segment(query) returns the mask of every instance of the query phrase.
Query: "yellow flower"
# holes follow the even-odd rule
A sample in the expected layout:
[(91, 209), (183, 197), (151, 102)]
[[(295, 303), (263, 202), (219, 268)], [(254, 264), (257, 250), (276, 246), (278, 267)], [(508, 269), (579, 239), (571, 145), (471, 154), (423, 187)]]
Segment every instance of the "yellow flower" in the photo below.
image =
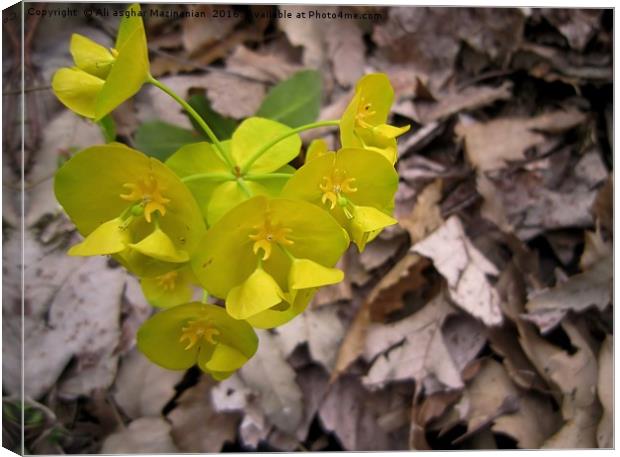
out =
[(392, 165), (397, 161), (397, 152), (396, 137), (408, 131), (411, 126), (397, 127), (386, 124), (393, 100), (394, 92), (389, 80), (385, 74), (380, 73), (367, 75), (360, 79), (357, 85), (355, 94), (342, 117), (340, 125), (340, 135), (342, 148), (362, 148), (378, 152), (389, 160)]
[(133, 4), (126, 10), (135, 14), (123, 16), (114, 48), (108, 49), (82, 35), (72, 34), (70, 49), (76, 66), (59, 69), (52, 78), (52, 89), (62, 103), (77, 114), (96, 120), (100, 120), (119, 105), (137, 93), (149, 76), (149, 65), (147, 43), (142, 18), (138, 15), (140, 8), (138, 4)]
[(203, 371), (208, 373), (216, 380), (224, 379), (243, 366), (254, 354), (258, 346), (258, 339), (251, 326), (245, 322), (232, 319), (223, 308), (211, 304), (187, 303), (157, 313), (146, 321), (138, 331), (137, 340), (138, 348), (154, 363), (171, 370), (184, 370), (196, 364)]

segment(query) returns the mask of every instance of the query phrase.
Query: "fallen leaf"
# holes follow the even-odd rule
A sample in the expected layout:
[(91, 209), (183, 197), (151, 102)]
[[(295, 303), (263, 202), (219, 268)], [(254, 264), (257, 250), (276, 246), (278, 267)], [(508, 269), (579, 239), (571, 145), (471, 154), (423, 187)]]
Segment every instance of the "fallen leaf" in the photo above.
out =
[(368, 295), (370, 317), (372, 321), (384, 321), (389, 314), (403, 308), (403, 297), (406, 292), (415, 292), (422, 295), (426, 280), (423, 275), (423, 271), (429, 266), (429, 262), (425, 259), (415, 254), (408, 253), (391, 268), (372, 289)]
[(233, 53), (226, 59), (226, 68), (231, 71), (244, 76), (267, 83), (276, 83), (292, 76), (304, 68), (300, 65), (290, 63), (281, 56), (272, 53), (266, 54), (261, 54), (246, 47), (241, 45), (235, 48)]
[(362, 31), (355, 21), (326, 21), (323, 38), (330, 37), (326, 40), (327, 54), (331, 62), (335, 79), (342, 86), (346, 88), (353, 86), (364, 73), (365, 57), (365, 45), (363, 40)]
[(455, 90), (439, 95), (437, 102), (418, 102), (414, 104), (415, 114), (415, 119), (425, 125), (444, 119), (456, 113), (474, 110), (492, 104), (497, 101), (504, 100), (509, 100), (512, 96), (512, 92), (513, 84), (509, 81), (504, 81), (501, 85), (496, 87), (488, 86), (470, 86), (460, 90)]
[[(540, 374), (550, 383), (558, 387), (556, 397), (562, 404), (562, 412), (565, 420), (570, 420), (579, 409), (589, 410), (596, 399), (596, 389), (591, 388), (597, 384), (598, 372), (596, 359), (584, 330), (574, 323), (572, 319), (568, 318), (562, 321), (561, 326), (569, 336), (572, 346), (578, 350), (571, 355), (540, 337), (529, 323), (523, 322), (518, 323), (521, 346)], [(584, 419), (587, 415), (580, 419)]]
[[(297, 5), (286, 5), (286, 7), (280, 6), (280, 10), (284, 9), (292, 14), (292, 18), (284, 17), (278, 19), (278, 26), (286, 35), (290, 43), (294, 46), (303, 46), (303, 60), (304, 66), (311, 68), (321, 68), (325, 60), (324, 36), (323, 21), (315, 19), (308, 19), (308, 13), (312, 8), (307, 6)], [(300, 13), (304, 13), (306, 19), (302, 19)]]
[(387, 232), (384, 231), (370, 243), (365, 248), (363, 252), (359, 254), (359, 259), (362, 265), (367, 271), (371, 271), (383, 265), (397, 254), (399, 250), (406, 242), (406, 237), (404, 233), (388, 238), (382, 235)]
[(319, 366), (313, 365), (305, 367), (297, 372), (297, 381), (303, 393), (303, 418), (296, 432), (296, 437), (300, 442), (304, 442), (308, 437), (312, 423), (320, 407), (324, 400), (329, 388), (329, 376), (327, 372)]
[(225, 442), (234, 442), (240, 420), (240, 415), (232, 413), (219, 413), (214, 410), (211, 398), (211, 391), (215, 383), (208, 377), (202, 376), (198, 384), (188, 389), (178, 398), (176, 407), (167, 415), (172, 424), (171, 433), (173, 440), (180, 452), (189, 453), (215, 453), (220, 452)]
[(613, 176), (611, 173), (605, 183), (599, 190), (592, 207), (592, 211), (597, 219), (606, 230), (611, 233), (613, 229)]
[(481, 369), (471, 383), (468, 383), (460, 400), (454, 407), (460, 414), (462, 419), (467, 422), (467, 432), (457, 439), (461, 441), (489, 425), (502, 415), (515, 413), (519, 407), (519, 394), (515, 386), (511, 383), (510, 379), (501, 364), (491, 359), (485, 359), (482, 363)]
[(176, 394), (175, 385), (179, 383), (183, 377), (183, 372), (167, 370), (155, 365), (136, 349), (122, 359), (116, 380), (114, 398), (117, 404), (130, 418), (135, 419), (145, 416), (156, 416), (162, 413), (163, 408)]
[(307, 342), (310, 355), (314, 361), (319, 363), (330, 372), (336, 361), (336, 354), (333, 349), (339, 346), (344, 336), (344, 328), (338, 316), (338, 308), (334, 306), (326, 306), (321, 308), (309, 309), (288, 323), (280, 327), (276, 330), (280, 339), (281, 346), (285, 357), (289, 356), (298, 345)]
[(130, 423), (128, 427), (121, 430), (108, 436), (104, 441), (100, 452), (103, 454), (137, 454), (144, 453), (148, 454), (163, 453), (178, 453), (179, 451), (175, 446), (170, 435), (171, 427), (162, 417), (143, 417)]
[(362, 379), (364, 385), (376, 389), (390, 382), (410, 380), (421, 382), (427, 377), (432, 376), (449, 390), (463, 387), (460, 371), (452, 357), (441, 331), (445, 319), (455, 311), (445, 300), (441, 293), (421, 310), (406, 318), (393, 324), (384, 325), (374, 324), (369, 327), (366, 341), (365, 358), (372, 361), (377, 354), (381, 354), (373, 362), (367, 374)]
[(595, 448), (597, 444), (596, 438), (597, 426), (600, 416), (600, 406), (595, 403), (586, 408), (581, 408), (577, 410), (575, 414), (559, 431), (541, 445), (541, 449), (588, 449)]
[(413, 245), (422, 240), (440, 226), (444, 222), (439, 204), (442, 198), (442, 180), (438, 178), (424, 188), (417, 197), (415, 206), (409, 215), (399, 218), (399, 224), (409, 232), (411, 243)]
[(607, 335), (601, 346), (598, 357), (598, 364), (599, 368), (597, 388), (598, 396), (603, 409), (603, 413), (597, 428), (597, 435), (596, 433), (597, 443), (599, 448), (612, 448), (614, 436), (613, 431), (613, 335)]
[(232, 7), (224, 5), (206, 5), (191, 5), (191, 9), (200, 14), (204, 13), (207, 17), (212, 18), (216, 12), (218, 18), (213, 20), (208, 20), (208, 25), (205, 25), (205, 17), (187, 17), (181, 22), (182, 28), (182, 43), (190, 58), (202, 50), (220, 41), (234, 29), (234, 28), (243, 18), (241, 14), (235, 15)]
[[(3, 283), (7, 290), (4, 295), (3, 318), (4, 328), (9, 329), (4, 340), (8, 347), (19, 347), (23, 324), (25, 361), (23, 368), (25, 394), (37, 399), (56, 383), (62, 372), (63, 377), (58, 386), (58, 394), (71, 398), (81, 395), (89, 395), (93, 389), (105, 389), (111, 385), (116, 374), (118, 356), (114, 353), (119, 340), (120, 301), (126, 276), (122, 270), (108, 268), (106, 259), (102, 257), (79, 258), (67, 256), (65, 252), (66, 238), (61, 237), (47, 246), (40, 245), (30, 230), (24, 233), (24, 319), (22, 325), (20, 267), (9, 271), (9, 276)], [(20, 237), (13, 236), (8, 244), (4, 244), (5, 252), (21, 248)], [(5, 378), (5, 388), (10, 392), (19, 388), (19, 383), (14, 386), (9, 383), (11, 376)], [(17, 337), (17, 341), (8, 342), (10, 337)], [(20, 259), (22, 255), (16, 255), (13, 259)]]
[(255, 355), (239, 372), (244, 384), (256, 393), (261, 409), (272, 424), (286, 432), (294, 433), (301, 422), (303, 405), (301, 391), (295, 380), (295, 373), (285, 360), (283, 350), (277, 336), (265, 331), (257, 331), (260, 349)]
[(62, 156), (86, 147), (94, 143), (99, 143), (103, 142), (100, 128), (95, 124), (77, 116), (69, 110), (64, 110), (46, 124), (41, 145), (37, 153), (37, 159), (25, 181), (24, 220), (26, 227), (31, 227), (45, 215), (58, 213), (59, 205), (55, 198), (53, 187), (54, 183), (54, 175), (59, 165), (59, 160)]
[(542, 132), (559, 133), (570, 129), (584, 122), (586, 118), (584, 114), (574, 109), (563, 111), (554, 111), (542, 114), (532, 118), (519, 118), (515, 117), (499, 118), (484, 123), (471, 120), (467, 122), (462, 118), (455, 128), (456, 134), (464, 140), (468, 160), (477, 170), (486, 171), (496, 170), (504, 167), (511, 161), (525, 160), (525, 152), (541, 145), (547, 140)]
[(367, 392), (356, 377), (350, 376), (343, 376), (331, 387), (327, 396), (319, 410), (319, 416), (324, 428), (334, 433), (346, 451), (355, 451), (402, 450), (406, 449), (406, 435), (400, 440), (393, 439), (390, 432), (386, 432), (379, 424), (379, 418), (388, 412), (401, 407), (403, 399), (397, 395), (390, 395), (390, 391)]
[(557, 325), (569, 311), (580, 313), (590, 308), (595, 307), (602, 312), (611, 302), (613, 273), (611, 256), (610, 255), (600, 259), (589, 269), (584, 272), (571, 276), (568, 280), (550, 289), (541, 290), (531, 295), (526, 305), (527, 313), (521, 317), (536, 324), (544, 334)]
[(432, 260), (435, 267), (447, 281), (451, 299), (460, 307), (489, 326), (502, 324), (502, 316), (499, 304), (499, 296), (496, 290), (487, 279), (487, 275), (499, 275), (498, 270), (468, 239), (461, 222), (456, 216), (452, 216), (444, 224), (423, 240), (412, 246), (411, 250)]
[(461, 393), (457, 391), (450, 391), (448, 392), (436, 392), (427, 396), (418, 404), (414, 401), (411, 413), (411, 425), (409, 439), (409, 448), (413, 450), (432, 450), (426, 439), (426, 428), (429, 423), (442, 416), (447, 409), (460, 397)]
[(467, 366), (480, 352), (487, 342), (487, 330), (479, 321), (464, 314), (447, 317), (442, 327), (443, 339), (448, 351), (458, 370), (462, 372)]
[(540, 11), (542, 15), (562, 33), (571, 47), (579, 51), (583, 51), (588, 42), (596, 30), (599, 26), (602, 11), (597, 9), (577, 9), (545, 8)]
[(507, 372), (515, 384), (522, 388), (527, 390), (534, 389), (540, 392), (545, 392), (548, 388), (524, 352), (519, 343), (518, 338), (518, 334), (512, 326), (506, 325), (500, 328), (491, 328), (487, 331), (492, 350), (503, 358), (502, 362)]
[(218, 73), (213, 72), (201, 78), (202, 84), (207, 90), (207, 97), (211, 101), (213, 109), (221, 115), (231, 117), (236, 119), (240, 119), (254, 115), (260, 106), (265, 95), (265, 88), (263, 84), (255, 82), (236, 76), (230, 74)]

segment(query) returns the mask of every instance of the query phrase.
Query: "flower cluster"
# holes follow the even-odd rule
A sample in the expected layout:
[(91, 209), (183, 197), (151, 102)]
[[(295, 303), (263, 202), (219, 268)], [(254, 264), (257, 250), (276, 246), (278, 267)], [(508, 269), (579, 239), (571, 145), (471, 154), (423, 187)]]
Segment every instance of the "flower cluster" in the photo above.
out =
[[(226, 378), (254, 355), (259, 342), (253, 328), (274, 328), (302, 313), (319, 288), (342, 281), (345, 274), (335, 266), (352, 241), (360, 251), (386, 227), (398, 222), (391, 216), (399, 178), (393, 166), (396, 160), (396, 137), (407, 130), (386, 124), (394, 93), (385, 74), (372, 74), (361, 78), (351, 102), (339, 123), (342, 148), (334, 153), (321, 141), (313, 142), (307, 151), (305, 164), (296, 170), (288, 164), (301, 152), (299, 132), (314, 125), (294, 129), (272, 120), (252, 116), (241, 123), (228, 141), (199, 142), (183, 146), (164, 163), (117, 142), (90, 147), (71, 157), (55, 175), (55, 196), (85, 239), (68, 250), (74, 256), (110, 255), (139, 278), (146, 299), (159, 310), (141, 326), (137, 339), (139, 349), (155, 363), (172, 370), (183, 370), (195, 364), (218, 380)], [(66, 106), (78, 114), (98, 121), (148, 82), (166, 88), (150, 75), (144, 28), (140, 16), (128, 15), (121, 24), (115, 48), (107, 49), (78, 34), (72, 37), (71, 48), (76, 67), (60, 69), (53, 77), (53, 91)], [(202, 288), (202, 302), (193, 295)], [(137, 4), (129, 8), (139, 12)]]

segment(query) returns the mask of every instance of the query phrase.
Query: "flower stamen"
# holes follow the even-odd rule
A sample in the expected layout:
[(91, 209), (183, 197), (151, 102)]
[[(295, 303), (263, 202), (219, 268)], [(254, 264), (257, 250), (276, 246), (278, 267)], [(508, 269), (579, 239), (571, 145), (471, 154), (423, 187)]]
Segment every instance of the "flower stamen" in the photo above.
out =
[(202, 339), (213, 345), (217, 343), (216, 337), (220, 335), (220, 333), (218, 329), (214, 327), (211, 321), (203, 318), (203, 319), (190, 320), (181, 330), (182, 332), (179, 342), (183, 344), (184, 340), (188, 342), (187, 346), (183, 349), (188, 350), (197, 345)]
[(149, 174), (147, 178), (143, 179), (139, 179), (135, 182), (122, 184), (128, 190), (127, 194), (120, 194), (120, 198), (132, 202), (140, 202), (144, 207), (144, 216), (147, 222), (151, 223), (152, 219), (151, 214), (157, 210), (163, 217), (166, 212), (166, 206), (171, 200), (164, 197), (161, 192), (164, 188), (158, 182), (152, 174)]
[(257, 231), (257, 233), (249, 235), (249, 238), (254, 241), (253, 250), (254, 254), (258, 255), (259, 250), (263, 251), (262, 261), (266, 261), (271, 255), (272, 251), (272, 243), (276, 243), (280, 245), (291, 245), (295, 243), (291, 240), (287, 239), (287, 236), (293, 231), (289, 228), (283, 227), (279, 225), (273, 225), (268, 217), (267, 217), (262, 225), (253, 226)]
[(329, 201), (330, 205), (330, 210), (333, 210), (338, 203), (341, 207), (342, 206), (340, 202), (345, 198), (342, 194), (348, 194), (356, 192), (358, 189), (353, 185), (357, 178), (346, 178), (346, 171), (342, 171), (336, 168), (332, 172), (331, 176), (323, 176), (319, 187), (323, 194), (321, 198), (322, 203), (325, 204)]
[(178, 271), (171, 271), (160, 276), (156, 279), (159, 286), (166, 291), (170, 291), (174, 289), (176, 285), (176, 283), (178, 276)]

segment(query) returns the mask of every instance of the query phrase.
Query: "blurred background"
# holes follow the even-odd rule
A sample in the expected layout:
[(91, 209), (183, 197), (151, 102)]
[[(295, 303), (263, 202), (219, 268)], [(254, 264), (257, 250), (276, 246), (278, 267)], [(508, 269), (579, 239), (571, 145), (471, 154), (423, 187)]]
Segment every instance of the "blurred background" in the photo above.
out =
[[(75, 32), (112, 47), (123, 4), (25, 4), (24, 61), (20, 61), (21, 11), (17, 6), (3, 10), (3, 446), (20, 451), (21, 385), (23, 369), (25, 453), (140, 453), (173, 452), (542, 448), (612, 447), (612, 147), (612, 10), (343, 6), (143, 5), (153, 75), (193, 102), (225, 137), (241, 119), (258, 113), (271, 88), (306, 68), (318, 71), (323, 88), (309, 90), (309, 99), (320, 97), (319, 119), (338, 119), (352, 97), (356, 81), (367, 72), (387, 72), (396, 92), (391, 124), (412, 126), (399, 140), (399, 188), (394, 212), (400, 224), (384, 231), (361, 255), (353, 247), (342, 260), (346, 281), (320, 290), (307, 312), (286, 326), (261, 334), (259, 352), (237, 375), (217, 384), (195, 369), (171, 373), (148, 362), (135, 348), (135, 331), (151, 312), (134, 277), (107, 258), (69, 258), (65, 253), (80, 237), (55, 200), (52, 185), (56, 168), (76, 151), (105, 140), (99, 127), (66, 110), (49, 90), (53, 71), (72, 64), (68, 41)], [(153, 87), (148, 86), (114, 112), (118, 140), (163, 159), (183, 143), (202, 139), (176, 104)], [(337, 149), (337, 130), (323, 129), (304, 133), (304, 142), (321, 137)], [(24, 156), (21, 151), (21, 63), (25, 80)], [(24, 173), (24, 250), (22, 259), (20, 177)], [(74, 17), (43, 17), (45, 9), (78, 11)]]

